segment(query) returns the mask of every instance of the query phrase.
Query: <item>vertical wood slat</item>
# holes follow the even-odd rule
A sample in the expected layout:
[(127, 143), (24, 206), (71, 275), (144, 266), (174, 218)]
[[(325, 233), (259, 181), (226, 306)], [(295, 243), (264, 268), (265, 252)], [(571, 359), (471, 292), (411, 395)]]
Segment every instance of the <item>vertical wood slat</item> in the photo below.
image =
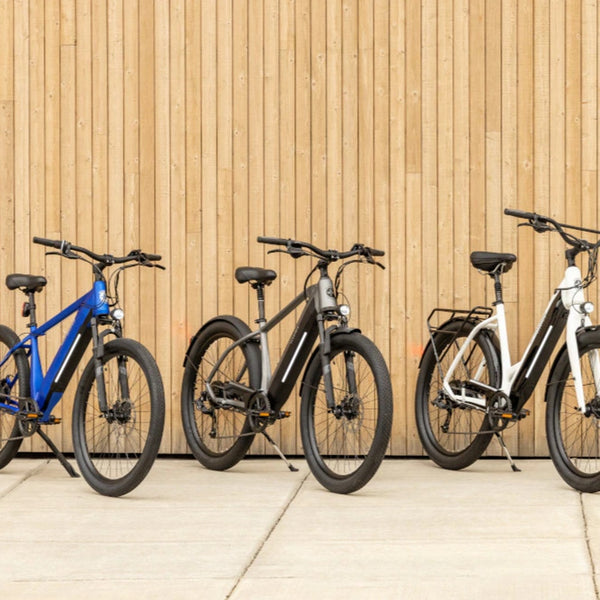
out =
[[(502, 178), (502, 200), (505, 207), (519, 206), (517, 188), (517, 91), (517, 40), (518, 0), (502, 3), (502, 38), (501, 42), (502, 66), (502, 112), (501, 116)], [(510, 339), (516, 340), (518, 329), (517, 309), (518, 305), (518, 284), (517, 277), (504, 277), (504, 296), (506, 309), (509, 314), (507, 325)], [(502, 234), (502, 247), (508, 251), (517, 253), (518, 246), (516, 219), (507, 219), (503, 221)], [(511, 452), (518, 453), (518, 430), (514, 428), (506, 431), (505, 440)], [(516, 348), (514, 343), (511, 348), (512, 359), (516, 360)], [(474, 277), (482, 279), (479, 275), (473, 273)], [(519, 255), (519, 264), (523, 256)]]
[[(523, 350), (562, 270), (564, 245), (555, 237), (535, 235), (501, 213), (507, 205), (548, 213), (562, 221), (598, 227), (598, 0), (536, 0), (532, 2), (476, 0), (389, 2), (385, 0), (173, 0), (169, 3), (114, 0), (0, 0), (0, 257), (1, 277), (14, 270), (43, 272), (50, 282), (39, 304), (41, 316), (50, 317), (90, 283), (86, 267), (50, 257), (30, 244), (31, 235), (70, 239), (99, 251), (126, 252), (137, 247), (164, 254), (168, 272), (128, 272), (123, 283), (128, 334), (141, 340), (158, 358), (167, 392), (168, 422), (161, 452), (186, 452), (178, 408), (182, 358), (188, 338), (205, 320), (219, 313), (235, 312), (251, 323), (257, 310), (252, 292), (233, 281), (234, 268), (247, 263), (277, 268), (279, 278), (266, 294), (269, 315), (294, 296), (306, 276), (308, 263), (270, 254), (254, 240), (260, 234), (307, 239), (323, 246), (345, 248), (358, 241), (386, 249), (386, 272), (362, 268), (349, 271), (343, 288), (353, 307), (353, 322), (378, 343), (388, 361), (395, 391), (396, 417), (390, 449), (393, 454), (420, 454), (413, 416), (414, 385), (420, 353), (426, 340), (423, 320), (434, 306), (481, 304), (491, 299), (491, 285), (469, 265), (469, 251), (485, 249), (518, 252), (518, 266), (504, 278), (513, 360)], [(546, 454), (542, 392), (530, 403), (535, 415), (507, 434), (510, 450), (518, 454)], [(273, 432), (286, 452), (301, 453), (296, 394), (288, 404), (295, 414)], [(23, 330), (16, 294), (0, 290), (2, 322)], [(70, 449), (69, 405), (62, 406), (63, 427), (52, 432), (66, 451)], [(288, 321), (270, 338), (274, 363), (293, 326)], [(49, 334), (44, 344), (50, 357), (60, 341), (60, 329)], [(272, 452), (259, 441), (252, 452)], [(589, 297), (597, 299), (598, 286), (592, 286)]]
[[(170, 3), (157, 2), (154, 6), (155, 46), (155, 138), (156, 142), (155, 155), (155, 214), (154, 233), (156, 246), (163, 258), (163, 264), (170, 270), (178, 270), (179, 265), (175, 265), (171, 245), (170, 225), (172, 217), (171, 212), (176, 205), (176, 200), (172, 201), (172, 184), (171, 161), (173, 146), (171, 94), (171, 87), (178, 89), (179, 81), (174, 86), (171, 70), (170, 52), (171, 24)], [(172, 394), (169, 376), (172, 368), (171, 354), (171, 302), (170, 285), (159, 285), (156, 289), (156, 314), (162, 317), (156, 320), (156, 346), (155, 355), (166, 387), (165, 396), (168, 404), (165, 416), (165, 428), (161, 444), (161, 452), (170, 451), (172, 432)], [(177, 40), (181, 42), (181, 32)]]
[[(169, 243), (170, 248), (171, 270), (182, 273), (186, 272), (186, 238), (184, 234), (186, 230), (186, 113), (185, 32), (186, 8), (184, 0), (170, 2), (170, 57), (169, 71), (170, 113), (169, 117), (170, 139), (170, 153), (169, 160), (170, 182), (169, 200), (165, 202), (170, 216), (168, 226), (165, 230), (165, 243)], [(160, 335), (170, 339), (170, 393), (167, 399), (171, 425), (170, 436), (167, 440), (165, 450), (178, 453), (185, 452), (185, 444), (179, 435), (172, 434), (179, 427), (180, 413), (178, 398), (181, 378), (183, 374), (182, 362), (173, 360), (186, 344), (186, 279), (182, 277), (168, 285), (169, 295), (166, 303), (170, 312), (170, 319), (166, 318)]]

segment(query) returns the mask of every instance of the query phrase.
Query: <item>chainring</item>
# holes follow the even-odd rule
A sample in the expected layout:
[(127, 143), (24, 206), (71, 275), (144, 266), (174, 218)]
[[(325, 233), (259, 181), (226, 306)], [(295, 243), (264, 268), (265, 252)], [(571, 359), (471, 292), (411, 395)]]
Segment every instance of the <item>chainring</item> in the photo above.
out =
[(273, 421), (270, 403), (267, 397), (263, 392), (257, 391), (250, 398), (248, 402), (248, 421), (253, 432), (256, 433), (260, 433), (264, 431), (268, 425), (272, 423)]

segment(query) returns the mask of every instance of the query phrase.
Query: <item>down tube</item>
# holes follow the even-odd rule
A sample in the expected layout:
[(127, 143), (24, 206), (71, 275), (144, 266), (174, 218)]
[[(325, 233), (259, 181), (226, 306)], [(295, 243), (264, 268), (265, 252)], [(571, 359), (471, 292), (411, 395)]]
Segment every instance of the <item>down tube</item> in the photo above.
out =
[(521, 366), (513, 381), (510, 396), (513, 403), (513, 410), (520, 411), (531, 395), (552, 353), (564, 330), (569, 314), (562, 301), (560, 293), (557, 292), (553, 300), (542, 320), (527, 351), (521, 362)]
[(314, 297), (312, 297), (307, 303), (305, 308), (287, 345), (280, 361), (272, 377), (268, 392), (269, 399), (273, 410), (278, 411), (286, 402), (310, 354), (315, 341), (318, 336), (318, 328)]

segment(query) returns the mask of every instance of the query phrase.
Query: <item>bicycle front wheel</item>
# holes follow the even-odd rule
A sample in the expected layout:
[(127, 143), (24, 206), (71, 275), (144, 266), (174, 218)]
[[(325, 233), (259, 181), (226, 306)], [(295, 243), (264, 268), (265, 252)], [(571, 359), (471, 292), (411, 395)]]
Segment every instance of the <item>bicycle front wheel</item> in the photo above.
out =
[(586, 332), (579, 337), (582, 381), (586, 405), (585, 414), (579, 410), (568, 356), (565, 351), (559, 359), (547, 387), (546, 430), (550, 455), (559, 474), (572, 487), (583, 492), (595, 492), (600, 490), (600, 390), (596, 387), (593, 370), (600, 371), (600, 332)]
[[(435, 334), (435, 346), (441, 361), (439, 365), (432, 344), (428, 345), (422, 358), (416, 388), (415, 406), (417, 430), (423, 446), (429, 457), (441, 467), (454, 470), (465, 468), (477, 460), (487, 448), (493, 435), (492, 426), (487, 413), (464, 403), (455, 402), (446, 395), (443, 389), (443, 379), (465, 341), (475, 326), (471, 321), (455, 320), (442, 326)], [(470, 343), (454, 372), (451, 385), (458, 391), (472, 380), (494, 387), (500, 386), (500, 364), (495, 347), (487, 333), (479, 332)]]
[(369, 339), (358, 333), (345, 333), (332, 336), (329, 356), (333, 385), (335, 406), (333, 410), (328, 409), (322, 373), (321, 356), (316, 353), (308, 366), (302, 389), (301, 414), (301, 434), (307, 462), (317, 480), (328, 490), (338, 493), (351, 493), (363, 487), (374, 475), (382, 462), (391, 433), (393, 406), (391, 382), (388, 370), (381, 353)]
[[(11, 355), (0, 368), (0, 402), (17, 408), (30, 397), (30, 373), (29, 364), (24, 350), (19, 350)], [(5, 467), (16, 455), (22, 442), (23, 436), (20, 430), (16, 414), (8, 409), (0, 409), (0, 468)], [(3, 362), (8, 351), (20, 341), (16, 333), (4, 325), (0, 325), (0, 362)]]
[(164, 391), (161, 376), (155, 361), (147, 349), (137, 342), (129, 339), (115, 339), (105, 344), (102, 362), (107, 405), (105, 412), (101, 409), (94, 360), (90, 360), (81, 377), (74, 401), (72, 429), (75, 457), (84, 477), (91, 487), (103, 495), (120, 496), (134, 490), (147, 475), (158, 453), (163, 431), (165, 411)]

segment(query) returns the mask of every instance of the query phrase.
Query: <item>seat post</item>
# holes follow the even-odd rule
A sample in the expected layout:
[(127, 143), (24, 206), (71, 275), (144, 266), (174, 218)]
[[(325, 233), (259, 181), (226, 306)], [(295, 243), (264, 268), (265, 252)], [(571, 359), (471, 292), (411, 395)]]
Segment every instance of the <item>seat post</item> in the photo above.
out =
[(255, 323), (260, 324), (266, 323), (265, 312), (264, 286), (264, 283), (260, 282), (255, 282), (251, 284), (253, 288), (257, 290), (258, 306), (258, 312), (259, 316)]
[(502, 273), (502, 269), (497, 270), (493, 273), (495, 294), (495, 300), (494, 305), (503, 304), (503, 293), (502, 286), (500, 278)]
[(29, 316), (29, 323), (26, 325), (29, 329), (37, 327), (36, 315), (35, 292), (33, 291), (27, 291), (28, 300), (26, 305), (27, 311), (26, 313), (24, 309), (24, 312), (23, 316)]

